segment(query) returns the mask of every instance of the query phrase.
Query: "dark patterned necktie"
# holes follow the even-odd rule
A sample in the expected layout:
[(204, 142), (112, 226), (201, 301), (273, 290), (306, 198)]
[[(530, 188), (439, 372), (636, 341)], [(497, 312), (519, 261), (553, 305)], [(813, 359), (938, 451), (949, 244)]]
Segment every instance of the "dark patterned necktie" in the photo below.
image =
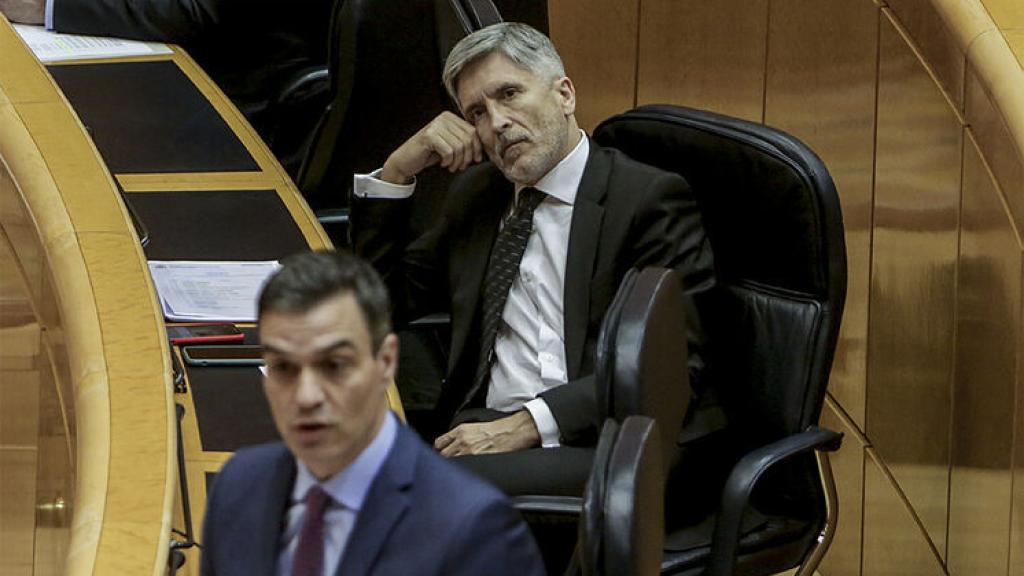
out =
[(318, 486), (314, 485), (306, 494), (304, 518), (297, 547), (293, 559), (291, 576), (323, 576), (323, 569), (324, 524), (323, 519), (324, 513), (332, 498)]
[(519, 193), (516, 207), (499, 232), (491, 252), (484, 278), (482, 301), (482, 322), (480, 355), (477, 369), (471, 389), (462, 408), (475, 397), (487, 379), (493, 362), (493, 351), (497, 332), (512, 283), (517, 274), (533, 226), (532, 222), (535, 209), (546, 196), (545, 193), (533, 188), (523, 188)]

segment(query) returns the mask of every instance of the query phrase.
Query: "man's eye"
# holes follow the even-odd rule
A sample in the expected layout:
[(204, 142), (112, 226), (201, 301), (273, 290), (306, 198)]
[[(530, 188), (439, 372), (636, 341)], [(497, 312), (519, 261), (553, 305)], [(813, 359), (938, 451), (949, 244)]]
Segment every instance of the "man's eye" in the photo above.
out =
[(350, 362), (344, 359), (331, 359), (324, 362), (323, 365), (326, 370), (332, 373), (342, 373), (348, 369), (350, 365)]
[(514, 98), (518, 94), (518, 90), (514, 88), (505, 88), (503, 95), (506, 100)]
[(291, 363), (284, 361), (275, 361), (271, 360), (266, 363), (268, 371), (276, 374), (285, 375), (294, 372), (295, 366)]

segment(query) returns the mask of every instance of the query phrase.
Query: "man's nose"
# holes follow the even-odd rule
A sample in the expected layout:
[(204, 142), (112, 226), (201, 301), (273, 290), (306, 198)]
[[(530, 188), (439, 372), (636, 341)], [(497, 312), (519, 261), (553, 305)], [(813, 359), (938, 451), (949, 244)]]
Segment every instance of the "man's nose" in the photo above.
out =
[(322, 385), (314, 370), (305, 369), (300, 375), (296, 392), (296, 401), (299, 406), (303, 408), (311, 408), (318, 405), (322, 402), (324, 397)]
[(488, 116), (491, 122), (493, 132), (500, 133), (511, 127), (511, 120), (505, 107), (496, 102), (488, 102)]

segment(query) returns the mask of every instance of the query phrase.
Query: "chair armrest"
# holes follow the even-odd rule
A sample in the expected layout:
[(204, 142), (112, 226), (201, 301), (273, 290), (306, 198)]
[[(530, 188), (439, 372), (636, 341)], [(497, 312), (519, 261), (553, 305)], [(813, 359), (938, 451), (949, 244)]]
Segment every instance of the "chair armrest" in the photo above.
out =
[(579, 516), (582, 512), (582, 498), (578, 497), (568, 496), (525, 495), (512, 497), (513, 505), (522, 515), (531, 513), (553, 515)]
[(734, 466), (724, 487), (719, 513), (717, 518), (710, 557), (704, 574), (708, 576), (728, 576), (732, 574), (738, 550), (743, 514), (747, 507), (754, 487), (763, 474), (771, 467), (794, 456), (814, 450), (832, 452), (839, 449), (843, 434), (813, 425), (803, 432), (779, 440), (748, 453)]
[(315, 215), (319, 222), (326, 227), (328, 225), (347, 225), (349, 221), (349, 208), (332, 208), (330, 209), (324, 209), (316, 212)]

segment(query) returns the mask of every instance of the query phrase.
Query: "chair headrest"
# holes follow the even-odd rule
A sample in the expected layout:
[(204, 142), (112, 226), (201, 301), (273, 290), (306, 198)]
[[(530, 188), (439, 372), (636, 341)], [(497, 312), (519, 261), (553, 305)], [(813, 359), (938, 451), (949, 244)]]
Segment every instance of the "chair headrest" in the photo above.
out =
[(637, 160), (682, 175), (691, 186), (700, 205), (703, 221), (715, 254), (717, 275), (726, 283), (756, 282), (816, 298), (834, 299), (837, 290), (845, 290), (845, 248), (838, 197), (826, 168), (816, 154), (792, 136), (767, 126), (704, 111), (670, 105), (650, 105), (609, 118), (594, 131), (594, 140), (602, 145), (616, 148)]

